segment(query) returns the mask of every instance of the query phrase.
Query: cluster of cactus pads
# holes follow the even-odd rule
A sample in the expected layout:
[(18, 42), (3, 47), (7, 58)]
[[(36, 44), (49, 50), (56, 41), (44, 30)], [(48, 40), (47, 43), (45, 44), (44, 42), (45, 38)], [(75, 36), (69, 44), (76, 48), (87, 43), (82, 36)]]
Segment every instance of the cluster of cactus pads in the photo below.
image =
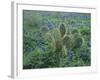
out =
[(48, 40), (51, 47), (52, 47), (52, 51), (53, 49), (58, 55), (59, 53), (60, 58), (61, 57), (68, 54), (69, 51), (75, 49), (73, 48), (78, 48), (82, 47), (82, 43), (84, 42), (83, 37), (82, 39), (80, 32), (76, 29), (71, 30), (73, 31), (69, 31), (69, 29), (67, 29), (66, 25), (63, 23), (62, 23), (58, 26), (60, 27), (56, 27), (51, 30), (50, 29), (47, 33), (46, 31), (46, 35), (45, 35), (47, 39)]

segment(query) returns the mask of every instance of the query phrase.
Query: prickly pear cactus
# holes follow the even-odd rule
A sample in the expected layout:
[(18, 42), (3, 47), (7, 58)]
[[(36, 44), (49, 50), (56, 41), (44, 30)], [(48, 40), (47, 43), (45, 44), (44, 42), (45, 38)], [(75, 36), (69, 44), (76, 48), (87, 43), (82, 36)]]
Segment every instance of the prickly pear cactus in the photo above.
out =
[(68, 35), (67, 32), (66, 27), (63, 23), (61, 24), (60, 25), (60, 26), (51, 30), (46, 33), (46, 38), (48, 39), (49, 43), (51, 46), (53, 51), (55, 51), (55, 53), (59, 59), (58, 60), (59, 63), (58, 63), (60, 66), (60, 58), (63, 57), (64, 54), (66, 56), (70, 50), (72, 50), (74, 48), (78, 48), (82, 46), (83, 40), (78, 30), (75, 30), (71, 31)]
[(69, 36), (65, 36), (63, 39), (63, 45), (67, 46), (65, 47), (69, 49), (72, 47), (72, 41), (70, 37)]
[(78, 31), (74, 33), (73, 36), (73, 46), (74, 48), (78, 48), (82, 46), (83, 40), (83, 39)]
[(60, 30), (59, 28), (62, 38), (64, 36), (66, 32), (65, 25), (64, 24), (60, 24)]

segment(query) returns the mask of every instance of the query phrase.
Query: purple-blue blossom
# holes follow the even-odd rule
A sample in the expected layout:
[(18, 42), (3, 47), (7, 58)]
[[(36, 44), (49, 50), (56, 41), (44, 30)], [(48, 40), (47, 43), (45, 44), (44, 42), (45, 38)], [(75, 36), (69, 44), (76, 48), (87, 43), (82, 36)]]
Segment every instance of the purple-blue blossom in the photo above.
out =
[(91, 47), (91, 45), (89, 41), (87, 44), (88, 47)]
[(54, 28), (54, 24), (52, 22), (48, 22), (47, 25), (49, 29), (50, 29)]
[(73, 53), (70, 49), (69, 56), (69, 57), (72, 62), (73, 54)]

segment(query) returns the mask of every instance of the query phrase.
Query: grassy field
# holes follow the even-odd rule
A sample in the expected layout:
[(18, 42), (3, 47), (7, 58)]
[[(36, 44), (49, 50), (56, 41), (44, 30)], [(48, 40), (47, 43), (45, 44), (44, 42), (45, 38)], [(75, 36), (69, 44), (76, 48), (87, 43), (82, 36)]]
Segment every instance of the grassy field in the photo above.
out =
[(39, 11), (23, 10), (23, 69), (31, 69), (42, 68), (46, 68), (65, 67), (75, 67), (86, 66), (90, 66), (91, 64), (91, 14), (87, 13), (81, 13), (65, 12)]

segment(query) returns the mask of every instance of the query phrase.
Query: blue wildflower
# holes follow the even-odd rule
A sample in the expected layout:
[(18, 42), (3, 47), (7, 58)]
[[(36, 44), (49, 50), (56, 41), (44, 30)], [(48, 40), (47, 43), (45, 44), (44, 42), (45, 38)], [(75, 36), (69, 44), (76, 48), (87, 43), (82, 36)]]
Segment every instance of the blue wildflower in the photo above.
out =
[(73, 53), (70, 49), (69, 56), (69, 57), (72, 62), (73, 54)]
[(82, 48), (82, 42), (79, 42), (80, 48)]
[(40, 48), (41, 46), (41, 44), (39, 40), (36, 41), (36, 46)]
[(84, 53), (84, 51), (81, 47), (80, 52), (80, 58), (82, 58)]
[(33, 34), (36, 39), (38, 39), (40, 37), (40, 33), (38, 32), (34, 32)]
[(32, 48), (28, 47), (26, 49), (27, 52), (32, 52), (34, 50)]
[(52, 29), (54, 27), (53, 23), (49, 22), (47, 24), (49, 29)]
[(83, 36), (85, 36), (87, 34), (84, 32), (82, 32)]
[(87, 44), (88, 47), (91, 47), (91, 45), (89, 41)]

